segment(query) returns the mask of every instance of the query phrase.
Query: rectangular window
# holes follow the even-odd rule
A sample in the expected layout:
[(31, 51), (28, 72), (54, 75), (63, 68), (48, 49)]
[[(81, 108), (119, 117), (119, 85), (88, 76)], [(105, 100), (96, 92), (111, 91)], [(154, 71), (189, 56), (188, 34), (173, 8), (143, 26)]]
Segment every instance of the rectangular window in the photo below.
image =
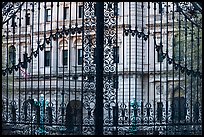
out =
[(162, 2), (159, 2), (159, 12), (160, 14), (163, 13), (164, 9), (162, 6)]
[(64, 17), (65, 21), (67, 19), (69, 19), (69, 7), (64, 7)]
[(52, 21), (51, 20), (51, 9), (46, 9), (46, 22)]
[(16, 63), (16, 50), (14, 46), (10, 46), (12, 47), (9, 47), (9, 62), (11, 63), (8, 63), (12, 65)]
[(63, 50), (62, 55), (63, 53), (63, 65), (68, 65), (68, 50)]
[(114, 15), (117, 16), (119, 15), (119, 11), (118, 2), (114, 2)]
[(157, 48), (157, 61), (159, 62), (163, 62), (163, 51), (162, 53), (163, 47), (159, 46)]
[(114, 82), (113, 83), (113, 87), (114, 89), (118, 89), (118, 76), (115, 75), (113, 78)]
[(83, 59), (82, 56), (82, 49), (78, 49), (78, 65), (82, 65), (83, 60), (81, 59)]
[(50, 66), (51, 64), (51, 55), (50, 51), (45, 51), (45, 53), (44, 62), (45, 66)]
[(23, 56), (23, 64), (22, 68), (27, 68), (27, 64), (28, 64), (26, 60), (27, 58), (27, 53), (24, 53)]
[(12, 22), (11, 27), (16, 27), (15, 17), (16, 17), (15, 15), (12, 19)]
[(157, 53), (158, 56), (157, 57), (158, 61), (157, 59), (158, 62), (163, 62), (163, 55), (160, 49)]
[(30, 13), (27, 13), (26, 16), (26, 25), (30, 25)]
[(114, 54), (113, 52), (114, 56), (114, 62), (112, 63), (119, 63), (119, 47), (114, 47), (113, 50)]
[(83, 16), (83, 5), (80, 5), (79, 8), (79, 12), (78, 10), (79, 14), (79, 18), (82, 18)]

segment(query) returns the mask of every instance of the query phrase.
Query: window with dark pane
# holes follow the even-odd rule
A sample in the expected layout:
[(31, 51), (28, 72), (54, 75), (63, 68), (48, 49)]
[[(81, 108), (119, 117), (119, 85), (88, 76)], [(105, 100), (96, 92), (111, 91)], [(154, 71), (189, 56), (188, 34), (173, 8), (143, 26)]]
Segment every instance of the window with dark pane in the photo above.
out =
[(26, 25), (30, 25), (30, 13), (27, 13), (26, 16)]
[(162, 120), (162, 114), (163, 110), (162, 112), (163, 106), (163, 102), (157, 102), (157, 120), (160, 121)]
[(113, 87), (114, 89), (118, 89), (118, 76), (114, 76), (113, 79), (114, 80), (113, 83)]
[(69, 7), (64, 7), (64, 19), (69, 19)]
[(162, 49), (160, 47), (157, 53), (157, 61), (159, 62), (163, 62), (163, 58)]
[(13, 16), (12, 19), (11, 27), (16, 27), (17, 26), (15, 20), (16, 16)]
[(82, 49), (78, 49), (78, 65), (82, 65), (82, 60), (83, 62), (82, 57)]
[(162, 2), (159, 2), (159, 12), (160, 14), (163, 13), (164, 9), (162, 5)]
[(119, 63), (119, 47), (114, 47), (113, 50), (114, 59), (114, 63)]
[(117, 16), (119, 15), (119, 9), (118, 2), (114, 2), (114, 15)]
[(28, 54), (26, 53), (24, 53), (23, 56), (23, 63), (22, 68), (27, 68), (27, 64), (28, 64), (26, 60), (27, 60), (27, 58)]
[(179, 122), (179, 120), (185, 120), (186, 114), (185, 98), (183, 97), (174, 97), (173, 99), (172, 106), (173, 108), (172, 113), (173, 119), (175, 122)]
[(62, 57), (63, 55), (63, 65), (68, 65), (68, 50), (63, 50), (62, 55), (63, 53)]
[(16, 50), (14, 46), (10, 46), (9, 49), (9, 65), (12, 65), (16, 63)]
[(44, 62), (45, 66), (50, 66), (51, 64), (51, 52), (49, 51), (45, 51), (45, 55), (44, 60), (45, 58)]
[(79, 18), (82, 18), (83, 16), (83, 5), (80, 5), (79, 7), (78, 14)]
[(46, 9), (46, 20), (47, 22), (51, 21), (51, 9)]

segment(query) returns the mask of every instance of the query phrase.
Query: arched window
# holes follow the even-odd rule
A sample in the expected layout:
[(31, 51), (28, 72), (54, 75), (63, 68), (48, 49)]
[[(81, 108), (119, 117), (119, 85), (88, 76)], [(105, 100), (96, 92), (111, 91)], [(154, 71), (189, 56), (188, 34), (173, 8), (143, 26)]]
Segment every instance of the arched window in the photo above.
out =
[(11, 66), (15, 64), (16, 62), (16, 50), (14, 46), (13, 45), (9, 47), (9, 66)]
[(69, 56), (68, 43), (65, 39), (64, 42), (62, 39), (59, 43), (60, 49), (60, 62), (61, 66), (68, 66)]
[(81, 121), (82, 110), (81, 112), (82, 106), (81, 101), (77, 100), (73, 100), (71, 101), (70, 101), (66, 108), (66, 117), (65, 124), (68, 131), (73, 132), (73, 130), (76, 134), (76, 132), (80, 132), (80, 126), (82, 123), (81, 124), (82, 120)]
[(77, 57), (76, 59), (77, 65), (82, 65), (83, 61), (83, 56), (81, 55), (83, 55), (82, 51), (83, 53), (82, 48), (82, 39), (81, 38), (77, 38), (74, 42), (75, 53), (74, 54), (76, 53), (77, 54), (76, 58)]

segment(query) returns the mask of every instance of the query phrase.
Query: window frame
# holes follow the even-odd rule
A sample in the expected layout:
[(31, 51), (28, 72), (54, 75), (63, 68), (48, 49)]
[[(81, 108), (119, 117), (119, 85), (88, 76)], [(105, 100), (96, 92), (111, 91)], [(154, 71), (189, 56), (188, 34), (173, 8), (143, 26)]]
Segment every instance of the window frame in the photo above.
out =
[(159, 51), (157, 53), (157, 62), (163, 62), (163, 55), (161, 49), (159, 49)]
[[(46, 22), (50, 22), (51, 20), (51, 8), (47, 8), (46, 11)], [(50, 10), (50, 16), (49, 14), (48, 10), (49, 12)]]
[(16, 62), (16, 50), (15, 45), (14, 47), (13, 45), (9, 47), (9, 60), (8, 58), (9, 62), (9, 65), (14, 65)]
[(69, 19), (69, 15), (70, 17), (69, 12), (70, 11), (69, 7), (64, 7), (64, 20), (65, 20)]
[(159, 10), (159, 14), (163, 14), (164, 12), (164, 8), (162, 2), (157, 3), (159, 4), (158, 8)]
[(119, 63), (119, 46), (115, 46), (117, 47), (113, 47), (113, 53), (114, 59), (113, 63)]
[[(45, 50), (44, 59), (44, 66), (47, 67), (51, 66), (51, 51), (49, 50)], [(49, 62), (47, 62), (47, 54), (48, 56), (47, 52), (49, 52)]]
[[(62, 64), (63, 66), (67, 66), (68, 64), (68, 49), (62, 49)], [(66, 60), (66, 64), (64, 64), (65, 62), (65, 55), (64, 57), (65, 53), (64, 55), (65, 51), (67, 52)]]
[(83, 63), (83, 52), (81, 48), (78, 48), (77, 51), (77, 63), (78, 65), (82, 65)]
[(78, 14), (78, 18), (82, 18), (83, 16), (83, 5), (79, 5), (78, 8), (79, 9)]
[(30, 20), (31, 16), (30, 13), (26, 13), (25, 17), (26, 19), (26, 25), (30, 25)]
[(16, 15), (14, 15), (11, 20), (11, 27), (16, 27), (17, 26), (16, 23), (15, 18), (16, 20)]

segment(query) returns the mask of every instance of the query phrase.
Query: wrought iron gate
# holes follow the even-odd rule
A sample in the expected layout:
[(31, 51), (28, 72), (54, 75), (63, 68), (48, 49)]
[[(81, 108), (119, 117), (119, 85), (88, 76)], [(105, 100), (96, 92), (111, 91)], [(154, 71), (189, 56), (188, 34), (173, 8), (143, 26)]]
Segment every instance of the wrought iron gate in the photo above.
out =
[(163, 135), (190, 135), (202, 133), (202, 62), (202, 3), (196, 2), (2, 2), (2, 134), (15, 134), (82, 135), (102, 134), (107, 135), (124, 135), (141, 134), (150, 135), (154, 134)]

